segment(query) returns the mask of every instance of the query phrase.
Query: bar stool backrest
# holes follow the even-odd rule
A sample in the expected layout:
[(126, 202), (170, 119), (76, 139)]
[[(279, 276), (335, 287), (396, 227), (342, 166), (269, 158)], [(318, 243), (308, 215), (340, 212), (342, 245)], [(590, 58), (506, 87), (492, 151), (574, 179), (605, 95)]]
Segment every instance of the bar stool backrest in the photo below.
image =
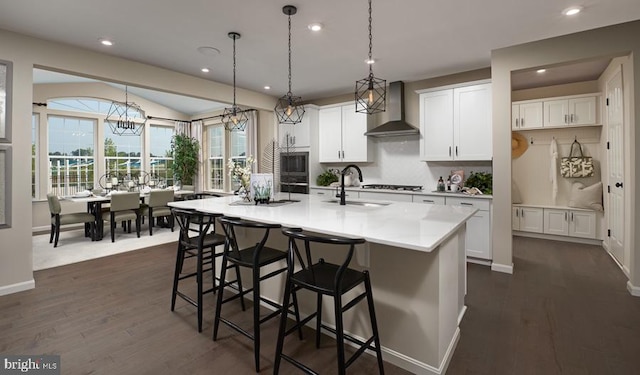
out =
[(181, 244), (190, 248), (194, 248), (202, 244), (206, 235), (211, 229), (215, 228), (215, 218), (221, 216), (221, 214), (209, 214), (193, 210), (175, 208), (171, 208), (172, 212), (180, 230), (179, 237)]
[[(333, 284), (337, 290), (324, 290), (323, 292), (327, 294), (337, 294), (341, 289), (344, 276), (353, 257), (356, 245), (365, 243), (367, 241), (362, 238), (351, 238), (323, 235), (303, 231), (301, 228), (286, 228), (282, 230), (283, 234), (289, 237), (289, 249), (287, 263), (290, 271), (297, 266), (303, 270), (307, 270), (311, 276), (311, 283), (317, 285), (321, 284), (319, 279), (331, 276), (326, 274), (318, 275), (315, 271), (313, 265), (317, 263), (325, 263), (324, 258), (320, 257), (320, 253), (327, 254), (325, 249), (312, 252), (311, 243), (317, 243), (335, 245), (331, 248), (341, 248), (345, 251), (345, 255), (341, 263), (337, 264), (338, 268), (334, 276)], [(300, 243), (304, 252), (303, 254), (297, 243)]]
[(265, 230), (261, 241), (255, 245), (255, 249), (254, 258), (257, 259), (259, 255), (259, 251), (265, 246), (271, 229), (276, 229), (281, 228), (281, 224), (273, 224), (250, 221), (235, 217), (224, 216), (219, 219), (228, 241), (229, 246), (225, 246), (225, 252), (233, 252), (237, 258), (240, 258), (240, 251), (234, 227), (238, 227), (259, 229), (263, 229)]

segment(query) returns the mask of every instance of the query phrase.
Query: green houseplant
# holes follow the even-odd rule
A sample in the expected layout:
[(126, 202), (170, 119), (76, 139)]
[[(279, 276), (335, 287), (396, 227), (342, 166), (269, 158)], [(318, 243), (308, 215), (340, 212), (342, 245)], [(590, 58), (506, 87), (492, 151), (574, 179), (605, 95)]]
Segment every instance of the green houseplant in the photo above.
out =
[(173, 159), (172, 170), (175, 180), (180, 182), (181, 185), (193, 185), (194, 177), (196, 174), (198, 166), (199, 144), (197, 139), (181, 134), (177, 134), (172, 137), (171, 146), (171, 152)]
[(466, 179), (464, 183), (465, 187), (474, 187), (480, 190), (484, 194), (492, 194), (492, 174), (485, 172), (471, 172), (470, 176)]

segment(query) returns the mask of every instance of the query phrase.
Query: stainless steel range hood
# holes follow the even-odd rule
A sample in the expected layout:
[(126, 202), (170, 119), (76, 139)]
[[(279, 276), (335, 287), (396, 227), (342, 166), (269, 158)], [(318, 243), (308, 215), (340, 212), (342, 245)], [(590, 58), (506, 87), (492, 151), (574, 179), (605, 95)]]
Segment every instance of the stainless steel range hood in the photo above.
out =
[(389, 116), (389, 121), (370, 130), (363, 134), (373, 137), (387, 137), (396, 136), (419, 135), (419, 129), (416, 128), (405, 122), (404, 103), (404, 83), (401, 81), (396, 81), (389, 84), (387, 99), (387, 105)]

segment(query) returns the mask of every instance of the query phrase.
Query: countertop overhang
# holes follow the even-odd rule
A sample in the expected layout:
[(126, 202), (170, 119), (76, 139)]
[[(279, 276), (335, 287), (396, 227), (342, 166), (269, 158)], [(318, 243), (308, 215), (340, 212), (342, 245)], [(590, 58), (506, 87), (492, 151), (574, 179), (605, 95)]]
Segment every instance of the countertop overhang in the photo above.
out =
[[(369, 242), (427, 252), (433, 251), (445, 240), (459, 229), (477, 210), (469, 207), (419, 204), (399, 202), (375, 201), (388, 203), (384, 206), (372, 207), (353, 205), (342, 206), (337, 203), (329, 202), (326, 197), (301, 194), (291, 194), (291, 198), (299, 202), (276, 205), (237, 204), (239, 197), (233, 196), (174, 202), (168, 204), (173, 207), (196, 209), (208, 213), (218, 213), (266, 223), (278, 223), (286, 227), (296, 227), (315, 232), (350, 237), (362, 237)], [(288, 199), (289, 194), (281, 193), (276, 196), (276, 200)], [(363, 201), (358, 198), (350, 201)]]

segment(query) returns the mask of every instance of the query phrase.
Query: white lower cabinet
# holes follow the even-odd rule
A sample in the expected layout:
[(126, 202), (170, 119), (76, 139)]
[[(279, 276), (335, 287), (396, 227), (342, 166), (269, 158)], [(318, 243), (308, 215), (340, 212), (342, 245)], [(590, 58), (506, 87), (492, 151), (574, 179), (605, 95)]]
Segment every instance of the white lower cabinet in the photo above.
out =
[(588, 211), (564, 209), (548, 209), (544, 208), (544, 233), (548, 234), (561, 235), (575, 237), (596, 239), (596, 213), (592, 211)]
[(514, 206), (512, 209), (512, 229), (517, 231), (539, 233), (553, 235), (574, 237), (592, 239), (596, 239), (597, 215), (595, 211), (587, 210), (564, 208), (538, 207)]
[(477, 208), (478, 210), (467, 222), (465, 241), (466, 252), (467, 256), (487, 260), (492, 260), (491, 231), (491, 201), (484, 199), (451, 197), (446, 197), (446, 205), (457, 205)]
[(543, 233), (543, 208), (525, 207), (513, 207), (512, 212), (512, 229), (514, 230), (531, 232), (538, 233)]

